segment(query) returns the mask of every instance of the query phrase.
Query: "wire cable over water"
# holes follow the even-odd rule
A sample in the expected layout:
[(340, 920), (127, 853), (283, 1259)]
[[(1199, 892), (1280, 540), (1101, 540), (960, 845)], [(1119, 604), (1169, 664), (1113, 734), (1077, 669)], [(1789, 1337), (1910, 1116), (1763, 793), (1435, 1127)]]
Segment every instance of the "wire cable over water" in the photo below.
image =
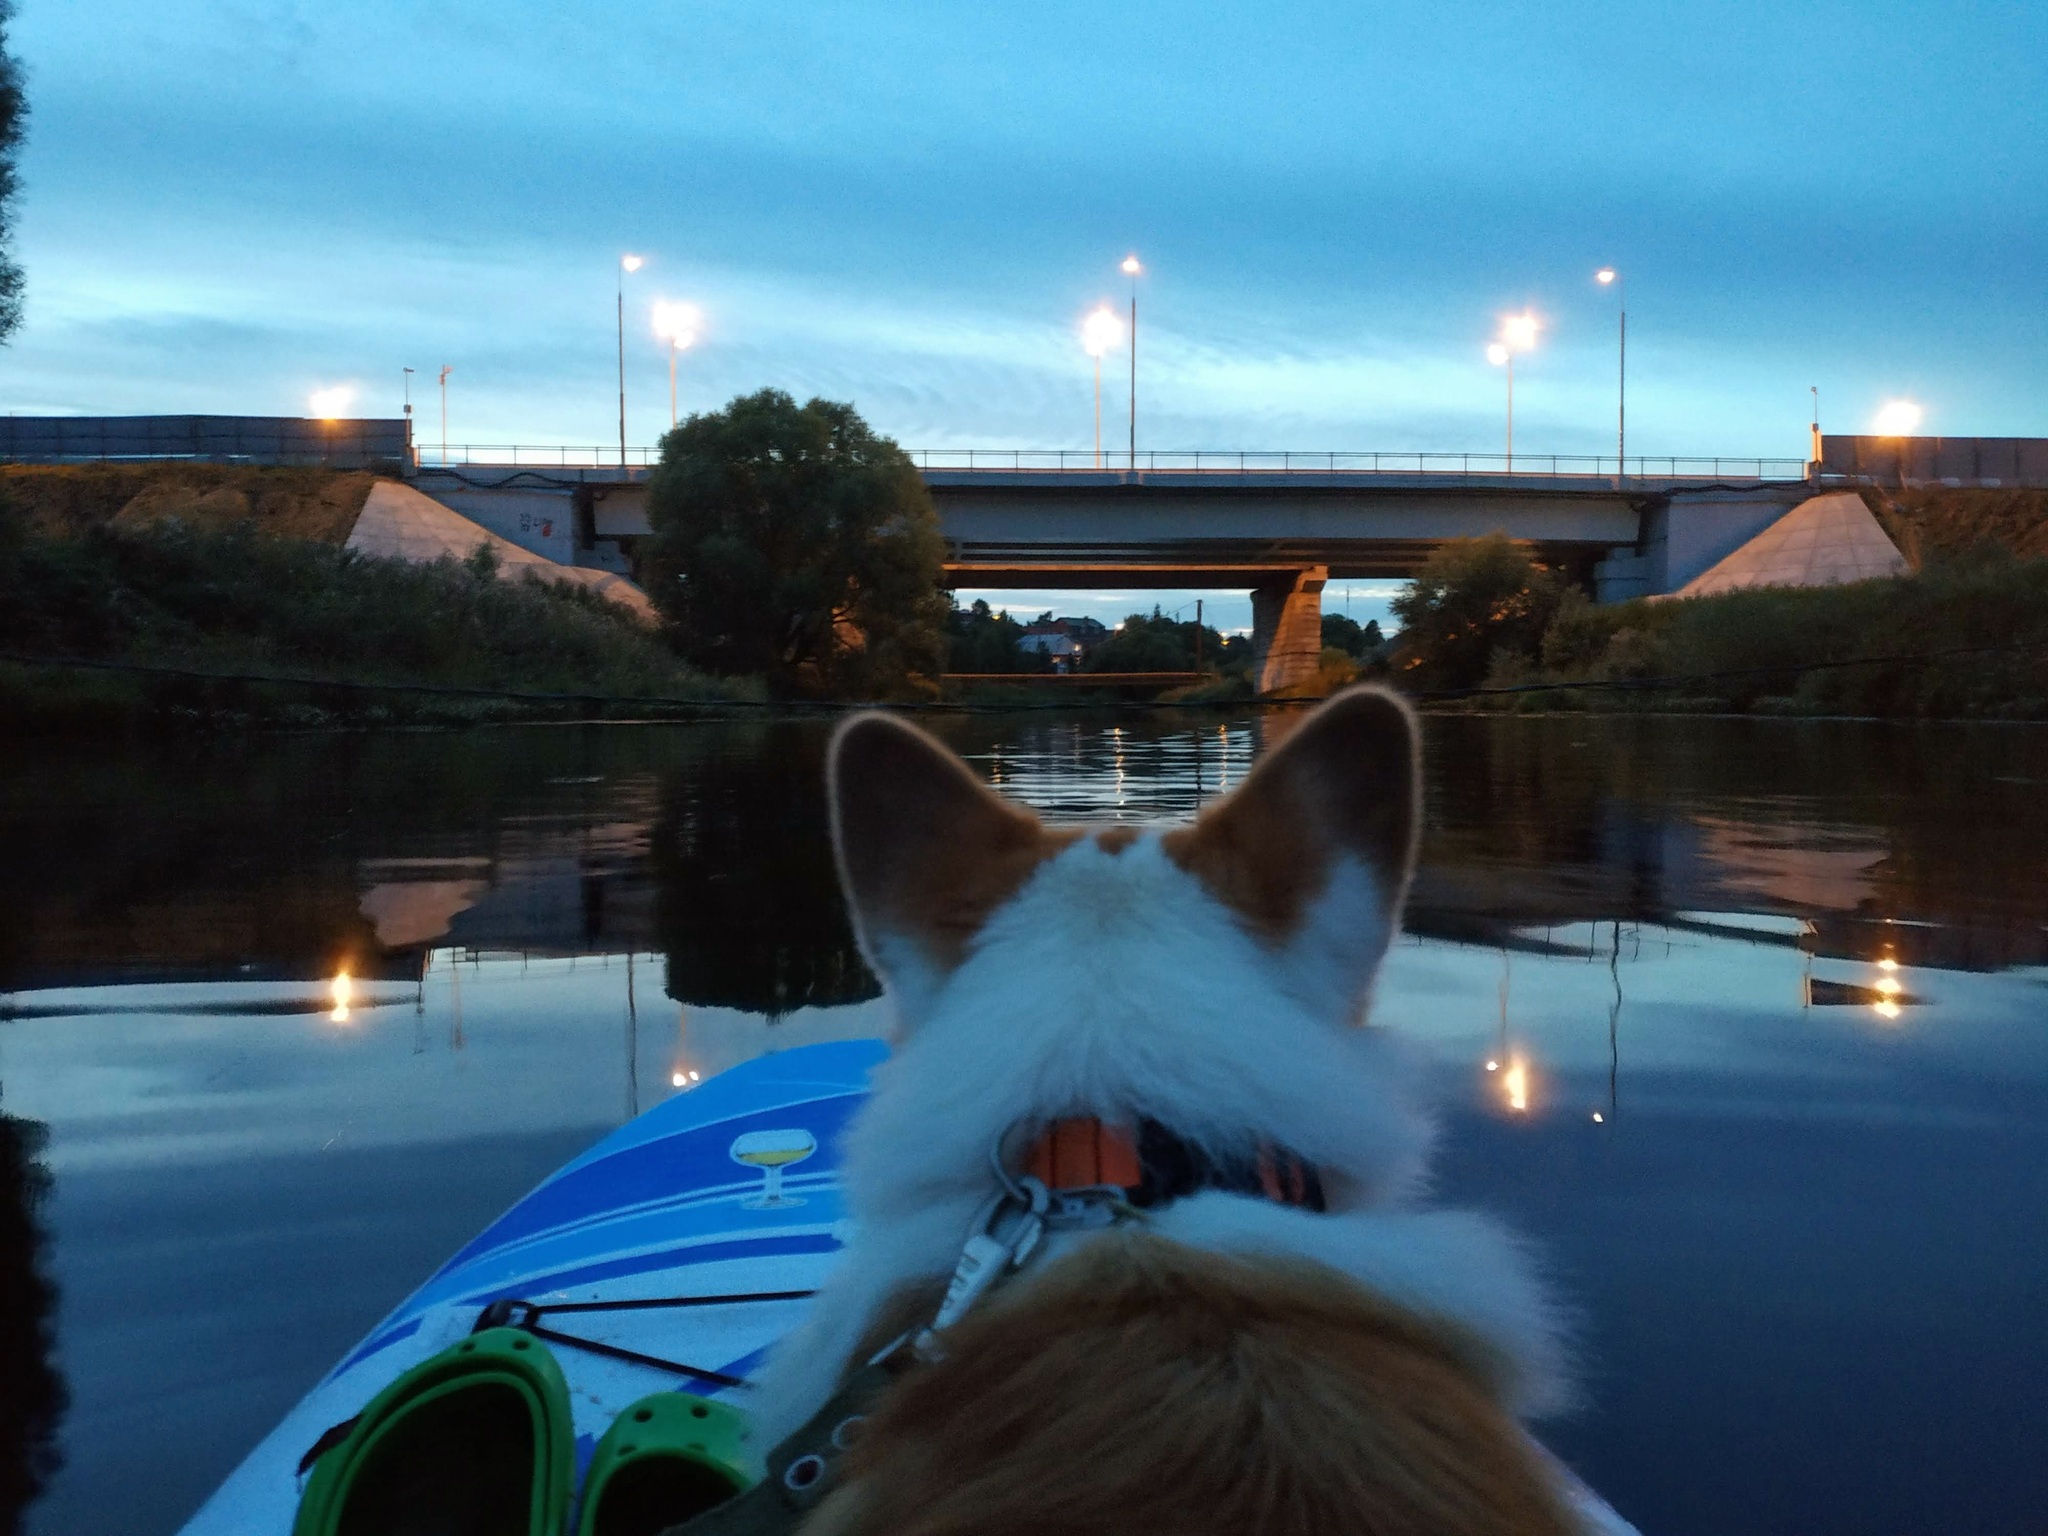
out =
[[(938, 700), (877, 704), (870, 701), (710, 698), (528, 690), (487, 686), (359, 680), (306, 675), (224, 671), (150, 663), (0, 652), (0, 663), (31, 667), (86, 670), (220, 683), (511, 700), (528, 703), (614, 705), (715, 715), (728, 712), (839, 713), (878, 707), (917, 712), (1007, 714), (1047, 711), (1286, 708), (1314, 702), (1310, 699), (1268, 697), (1208, 700), (1093, 700), (1036, 704)], [(1567, 691), (1671, 691), (1691, 685), (1760, 676), (1788, 676), (1867, 666), (1924, 666), (1966, 657), (2048, 651), (2048, 641), (1967, 647), (1635, 678), (1583, 679), (1457, 689), (1400, 689), (1419, 703)], [(1398, 678), (1386, 679), (1398, 689)]]

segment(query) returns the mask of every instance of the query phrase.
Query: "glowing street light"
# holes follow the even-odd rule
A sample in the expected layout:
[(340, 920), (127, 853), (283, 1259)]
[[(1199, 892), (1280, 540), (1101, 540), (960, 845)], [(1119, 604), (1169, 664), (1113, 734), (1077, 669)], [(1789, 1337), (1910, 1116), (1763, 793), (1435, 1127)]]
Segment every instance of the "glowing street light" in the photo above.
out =
[(1614, 286), (1619, 304), (1619, 378), (1618, 401), (1618, 474), (1625, 474), (1625, 398), (1626, 376), (1626, 310), (1625, 287), (1619, 274), (1614, 268), (1601, 268), (1595, 275), (1597, 282), (1603, 286)]
[(1908, 400), (1899, 399), (1886, 402), (1880, 408), (1872, 424), (1875, 435), (1887, 437), (1903, 437), (1913, 435), (1924, 420), (1924, 410), (1919, 404)]
[(620, 462), (622, 469), (626, 466), (626, 412), (623, 307), (623, 279), (626, 274), (636, 272), (644, 265), (644, 258), (633, 254), (626, 254), (621, 257), (617, 272), (617, 317)]
[(671, 392), (671, 429), (677, 424), (676, 360), (678, 351), (689, 348), (697, 339), (702, 326), (702, 313), (695, 304), (661, 301), (653, 307), (653, 328), (656, 336), (668, 342)]
[(1499, 341), (1489, 345), (1486, 354), (1489, 363), (1505, 368), (1507, 383), (1507, 429), (1506, 436), (1507, 470), (1512, 473), (1513, 445), (1513, 428), (1514, 356), (1516, 352), (1532, 350), (1536, 344), (1540, 322), (1533, 312), (1525, 311), (1521, 314), (1502, 317)]
[(1120, 270), (1130, 278), (1130, 348), (1129, 445), (1129, 467), (1135, 472), (1135, 424), (1136, 420), (1135, 389), (1138, 323), (1137, 310), (1137, 279), (1144, 270), (1134, 252), (1120, 263)]
[(353, 400), (354, 390), (347, 386), (335, 386), (314, 391), (309, 398), (309, 414), (319, 420), (331, 422), (341, 417)]
[(1095, 468), (1103, 467), (1101, 436), (1101, 384), (1103, 355), (1117, 344), (1122, 334), (1122, 326), (1112, 311), (1104, 304), (1092, 312), (1084, 322), (1082, 332), (1084, 350), (1095, 360)]

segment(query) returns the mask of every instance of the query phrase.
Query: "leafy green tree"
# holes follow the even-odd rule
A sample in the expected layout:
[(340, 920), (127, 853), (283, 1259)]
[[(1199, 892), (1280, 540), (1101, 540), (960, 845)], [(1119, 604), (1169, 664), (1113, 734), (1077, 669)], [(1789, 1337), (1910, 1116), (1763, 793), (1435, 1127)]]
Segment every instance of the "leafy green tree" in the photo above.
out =
[(1400, 670), (1424, 686), (1450, 688), (1477, 687), (1485, 678), (1496, 650), (1533, 659), (1566, 587), (1557, 577), (1534, 562), (1523, 548), (1499, 532), (1482, 537), (1449, 540), (1431, 553), (1409, 587), (1394, 599), (1391, 609), (1402, 622)]
[(1039, 652), (1024, 650), (1020, 643), (1025, 630), (1005, 610), (992, 612), (986, 600), (976, 599), (966, 610), (954, 605), (947, 618), (947, 669), (954, 673), (1020, 674), (1050, 671), (1051, 657)]
[(25, 134), (27, 108), (21, 66), (7, 46), (7, 36), (15, 11), (13, 0), (0, 0), (0, 343), (12, 336), (22, 322), (24, 275), (13, 255), (13, 204), (18, 190), (17, 156)]
[(663, 438), (661, 461), (650, 478), (647, 507), (652, 536), (641, 570), (681, 652), (699, 667), (725, 674), (760, 674), (787, 691), (865, 696), (893, 693), (939, 671), (948, 601), (941, 589), (944, 546), (933, 504), (913, 463), (894, 442), (873, 432), (851, 405), (814, 399), (800, 406), (784, 391), (768, 389), (732, 400), (723, 411), (694, 415)]
[(1227, 640), (1213, 627), (1167, 617), (1156, 606), (1150, 616), (1132, 614), (1089, 654), (1083, 670), (1089, 672), (1196, 671), (1198, 636), (1202, 669), (1241, 667), (1248, 662), (1249, 646), (1240, 636)]
[(1342, 613), (1325, 613), (1321, 621), (1321, 638), (1324, 649), (1337, 649), (1354, 660), (1373, 656), (1385, 642), (1376, 619), (1370, 620), (1363, 626)]

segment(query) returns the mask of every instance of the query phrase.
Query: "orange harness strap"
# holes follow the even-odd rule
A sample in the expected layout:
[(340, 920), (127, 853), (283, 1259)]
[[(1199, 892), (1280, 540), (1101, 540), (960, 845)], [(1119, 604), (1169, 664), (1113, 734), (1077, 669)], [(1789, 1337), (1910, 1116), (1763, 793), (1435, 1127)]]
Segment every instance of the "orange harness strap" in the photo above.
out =
[[(1161, 1190), (1156, 1168), (1149, 1171), (1141, 1144), (1149, 1147), (1160, 1128), (1148, 1123), (1141, 1136), (1128, 1127), (1089, 1117), (1059, 1119), (1049, 1124), (1026, 1153), (1022, 1170), (1055, 1191), (1108, 1186), (1170, 1198), (1193, 1191), (1187, 1184)], [(1323, 1192), (1315, 1170), (1296, 1155), (1265, 1141), (1258, 1145), (1255, 1162), (1241, 1170), (1209, 1170), (1212, 1177), (1200, 1178), (1197, 1186), (1260, 1194), (1278, 1204), (1323, 1209)]]
[(1052, 1122), (1028, 1151), (1023, 1170), (1055, 1192), (1093, 1186), (1113, 1186), (1131, 1190), (1143, 1185), (1144, 1175), (1136, 1140), (1127, 1129), (1090, 1118), (1070, 1118)]

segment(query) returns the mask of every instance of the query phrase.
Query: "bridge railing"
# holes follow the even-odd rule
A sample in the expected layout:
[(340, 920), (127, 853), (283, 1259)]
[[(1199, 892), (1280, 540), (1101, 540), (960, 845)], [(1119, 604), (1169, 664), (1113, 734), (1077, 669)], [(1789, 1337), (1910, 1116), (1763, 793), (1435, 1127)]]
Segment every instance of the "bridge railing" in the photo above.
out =
[(416, 464), (425, 469), (475, 467), (589, 468), (620, 467), (647, 468), (659, 462), (659, 447), (629, 445), (622, 456), (619, 446), (502, 444), (462, 445), (419, 444), (416, 450)]
[[(1463, 478), (1538, 477), (1594, 479), (1799, 481), (1809, 477), (1809, 464), (1796, 458), (1708, 456), (1636, 456), (1360, 451), (1142, 450), (1135, 454), (1095, 454), (1088, 450), (933, 448), (906, 450), (921, 469), (937, 471), (1039, 472), (1083, 475), (1137, 472), (1214, 475), (1383, 475)], [(416, 451), (420, 468), (501, 467), (562, 468), (649, 467), (659, 461), (659, 448), (605, 446), (577, 445), (422, 445)]]
[(935, 470), (1083, 473), (1152, 472), (1229, 475), (1310, 474), (1356, 474), (1611, 478), (1802, 480), (1808, 477), (1809, 464), (1796, 458), (1712, 456), (1610, 456), (1590, 455), (1304, 450), (1140, 450), (1136, 455), (1078, 450), (942, 448), (908, 450), (920, 469)]

